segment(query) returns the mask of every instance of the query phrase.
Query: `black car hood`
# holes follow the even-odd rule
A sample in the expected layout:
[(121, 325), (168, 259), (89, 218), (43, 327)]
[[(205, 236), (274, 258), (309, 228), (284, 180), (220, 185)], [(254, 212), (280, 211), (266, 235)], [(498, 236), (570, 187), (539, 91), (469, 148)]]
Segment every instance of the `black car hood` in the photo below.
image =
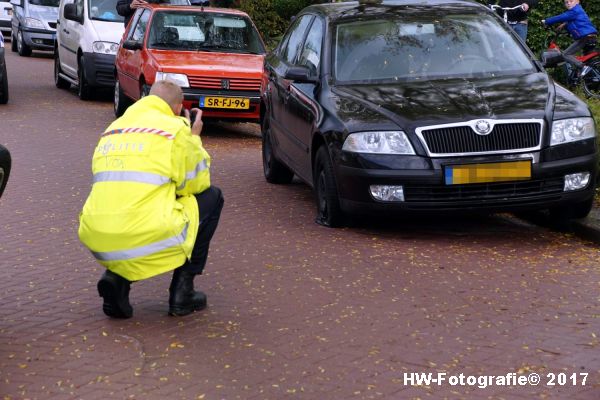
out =
[(533, 73), (519, 76), (502, 77), (479, 79), (453, 79), (405, 82), (393, 84), (335, 86), (332, 91), (338, 97), (334, 100), (339, 116), (344, 120), (344, 110), (350, 110), (355, 123), (368, 125), (380, 123), (387, 118), (405, 129), (421, 126), (455, 122), (483, 118), (495, 119), (516, 118), (543, 118), (548, 110), (552, 111), (553, 107), (548, 107), (548, 102), (554, 100), (554, 90), (548, 91), (552, 84), (545, 73)]

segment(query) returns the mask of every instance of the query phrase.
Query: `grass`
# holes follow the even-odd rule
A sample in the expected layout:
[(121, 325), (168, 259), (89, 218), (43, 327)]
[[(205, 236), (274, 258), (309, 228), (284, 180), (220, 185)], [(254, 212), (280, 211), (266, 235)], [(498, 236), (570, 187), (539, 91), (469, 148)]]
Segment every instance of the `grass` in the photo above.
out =
[[(592, 99), (586, 98), (580, 93), (576, 93), (585, 100), (591, 110), (595, 120), (596, 124), (597, 132), (600, 132), (600, 99)], [(597, 188), (596, 191), (595, 202), (595, 206), (600, 208), (600, 188)]]

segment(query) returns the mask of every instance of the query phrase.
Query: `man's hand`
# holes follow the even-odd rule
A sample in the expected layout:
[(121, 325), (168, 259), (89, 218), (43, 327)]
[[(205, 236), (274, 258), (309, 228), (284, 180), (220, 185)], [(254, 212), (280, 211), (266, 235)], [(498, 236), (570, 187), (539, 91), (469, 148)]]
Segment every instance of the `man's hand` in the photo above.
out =
[(144, 5), (146, 5), (148, 4), (147, 1), (143, 0), (132, 0), (131, 5), (130, 3), (130, 8), (132, 9), (136, 9)]
[(202, 114), (202, 110), (196, 108), (192, 108), (191, 110), (195, 120), (191, 120), (192, 116), (190, 114), (190, 110), (185, 109), (184, 112), (186, 119), (190, 120), (191, 126), (191, 134), (194, 135), (200, 136), (203, 127)]

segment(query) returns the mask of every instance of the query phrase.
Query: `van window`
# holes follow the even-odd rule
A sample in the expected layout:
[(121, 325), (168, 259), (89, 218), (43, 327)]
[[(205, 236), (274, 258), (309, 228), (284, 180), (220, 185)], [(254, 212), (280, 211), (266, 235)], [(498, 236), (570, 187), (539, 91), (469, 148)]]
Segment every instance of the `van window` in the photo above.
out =
[(50, 7), (58, 7), (60, 2), (60, 0), (29, 0), (29, 3), (33, 5), (45, 6)]
[(90, 19), (95, 20), (105, 21), (112, 22), (124, 22), (124, 17), (117, 14), (116, 8), (117, 0), (89, 0), (89, 15)]

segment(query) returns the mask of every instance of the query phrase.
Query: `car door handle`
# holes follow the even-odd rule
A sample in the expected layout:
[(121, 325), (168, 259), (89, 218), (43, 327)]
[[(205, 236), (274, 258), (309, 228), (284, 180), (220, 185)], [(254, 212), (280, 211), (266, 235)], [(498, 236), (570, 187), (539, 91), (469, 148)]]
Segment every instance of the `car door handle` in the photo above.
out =
[(62, 31), (67, 34), (71, 34), (70, 33), (67, 29), (63, 29)]

